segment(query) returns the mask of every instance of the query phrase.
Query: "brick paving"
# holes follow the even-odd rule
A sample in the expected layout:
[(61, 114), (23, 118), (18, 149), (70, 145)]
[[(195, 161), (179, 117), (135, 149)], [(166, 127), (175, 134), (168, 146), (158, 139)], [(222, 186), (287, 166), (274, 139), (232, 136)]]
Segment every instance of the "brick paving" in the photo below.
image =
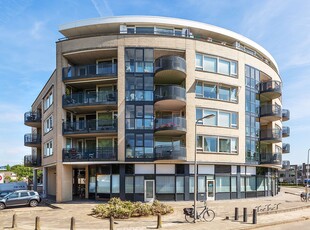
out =
[[(283, 223), (286, 221), (301, 221), (310, 217), (310, 203), (301, 202), (298, 194), (303, 191), (303, 188), (282, 188), (280, 194), (274, 197), (266, 197), (236, 200), (208, 201), (208, 206), (215, 211), (216, 215), (215, 219), (211, 222), (199, 222), (195, 224), (190, 224), (184, 221), (183, 208), (192, 206), (193, 202), (164, 202), (174, 207), (174, 213), (166, 216), (162, 216), (163, 225), (163, 229), (176, 229), (180, 230), (197, 229), (250, 229), (254, 227)], [(0, 229), (10, 229), (14, 212), (17, 216), (17, 229), (34, 229), (35, 217), (39, 216), (41, 220), (41, 229), (70, 229), (70, 221), (71, 217), (75, 217), (76, 221), (76, 229), (109, 229), (109, 221), (106, 219), (100, 219), (90, 216), (91, 209), (101, 202), (73, 201), (54, 205), (60, 208), (56, 210), (46, 206), (41, 206), (34, 208), (27, 207), (11, 208), (0, 211)], [(258, 225), (251, 224), (253, 218), (249, 215), (247, 224), (242, 222), (242, 217), (237, 221), (233, 220), (235, 206), (239, 208), (239, 215), (242, 215), (242, 211), (244, 207), (248, 208), (248, 214), (252, 213), (253, 208), (259, 205), (276, 204), (281, 203), (279, 206), (279, 213), (267, 214), (267, 212), (259, 212), (258, 221)], [(156, 217), (152, 216), (151, 217), (135, 218), (124, 220), (115, 220), (115, 230), (156, 229)], [(228, 215), (229, 220), (225, 220)]]

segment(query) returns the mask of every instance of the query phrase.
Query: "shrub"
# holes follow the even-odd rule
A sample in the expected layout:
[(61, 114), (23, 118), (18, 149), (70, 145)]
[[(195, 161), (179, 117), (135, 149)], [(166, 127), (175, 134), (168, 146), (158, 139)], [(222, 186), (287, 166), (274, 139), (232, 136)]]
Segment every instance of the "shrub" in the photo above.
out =
[(92, 215), (101, 218), (108, 218), (112, 216), (118, 219), (124, 219), (132, 217), (136, 217), (154, 215), (160, 214), (165, 215), (173, 212), (173, 207), (163, 204), (156, 200), (150, 205), (150, 204), (139, 202), (122, 201), (120, 198), (111, 198), (107, 204), (100, 204), (96, 206), (96, 207), (92, 209)]

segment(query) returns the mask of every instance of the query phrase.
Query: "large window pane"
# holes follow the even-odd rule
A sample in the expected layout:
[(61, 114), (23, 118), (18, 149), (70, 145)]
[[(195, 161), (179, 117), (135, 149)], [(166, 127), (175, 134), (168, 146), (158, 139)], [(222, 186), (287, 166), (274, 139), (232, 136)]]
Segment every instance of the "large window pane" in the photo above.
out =
[(226, 138), (219, 138), (219, 152), (231, 152), (231, 140)]
[(237, 88), (232, 88), (230, 92), (230, 100), (233, 102), (237, 102)]
[(215, 58), (204, 56), (204, 61), (203, 66), (204, 64), (203, 68), (205, 71), (216, 72), (217, 72), (217, 59)]
[(133, 177), (131, 176), (126, 176), (125, 179), (125, 193), (133, 193)]
[(176, 193), (184, 193), (184, 177), (179, 176), (177, 177), (176, 178)]
[(203, 112), (203, 116), (212, 115), (212, 114), (215, 116), (203, 119), (203, 123), (204, 125), (217, 126), (217, 111), (215, 111), (204, 109)]
[(156, 193), (175, 193), (175, 177), (173, 176), (157, 176), (156, 179)]
[(219, 87), (219, 98), (220, 100), (229, 101), (230, 99), (230, 88), (224, 87)]
[(217, 97), (217, 90), (215, 85), (210, 85), (204, 84), (203, 91), (205, 99), (206, 98), (211, 98), (216, 99)]
[(189, 180), (189, 193), (194, 193), (194, 177), (190, 177)]
[(237, 153), (238, 149), (238, 144), (237, 140), (239, 139), (236, 138), (231, 138), (231, 152), (233, 153)]
[(230, 177), (222, 177), (216, 176), (216, 192), (230, 192)]
[(120, 191), (120, 176), (118, 175), (112, 175), (112, 193), (119, 193)]
[(231, 74), (233, 75), (237, 75), (237, 62), (232, 61), (231, 64)]
[[(196, 108), (196, 120), (200, 119), (201, 118), (203, 117), (202, 109), (200, 108)], [(198, 122), (198, 124), (202, 124), (202, 122), (204, 121), (200, 120)]]
[(252, 191), (256, 191), (256, 180), (255, 176), (253, 177), (247, 177), (246, 180), (246, 190), (247, 192)]
[(230, 73), (230, 63), (231, 62), (220, 59), (219, 62), (219, 73), (226, 74), (224, 75), (229, 75)]
[(236, 184), (237, 180), (237, 177), (231, 177), (231, 192), (237, 192), (237, 182)]
[(205, 193), (205, 188), (206, 186), (205, 181), (205, 177), (203, 176), (199, 176), (198, 179), (198, 193)]
[(153, 60), (153, 49), (144, 49), (144, 61), (148, 61), (152, 62)]
[(135, 179), (135, 193), (144, 193), (144, 177), (142, 176), (136, 176)]
[(203, 137), (201, 136), (197, 136), (197, 150), (198, 150), (202, 151), (203, 147), (203, 145), (202, 141)]
[(197, 82), (196, 87), (196, 96), (198, 97), (202, 97), (203, 95), (203, 90), (202, 83), (201, 82)]
[(97, 193), (110, 193), (110, 175), (97, 175)]
[(219, 112), (219, 126), (226, 127), (230, 127), (230, 118), (231, 120), (230, 115), (232, 114), (225, 112)]
[(238, 114), (236, 113), (232, 113), (231, 127), (235, 128), (238, 127)]
[(204, 151), (207, 152), (217, 152), (217, 138), (215, 137), (204, 137)]
[(264, 178), (262, 177), (257, 177), (257, 191), (264, 191), (265, 189), (264, 182)]
[(203, 61), (202, 56), (201, 54), (196, 54), (196, 68), (198, 69), (202, 69), (203, 65)]

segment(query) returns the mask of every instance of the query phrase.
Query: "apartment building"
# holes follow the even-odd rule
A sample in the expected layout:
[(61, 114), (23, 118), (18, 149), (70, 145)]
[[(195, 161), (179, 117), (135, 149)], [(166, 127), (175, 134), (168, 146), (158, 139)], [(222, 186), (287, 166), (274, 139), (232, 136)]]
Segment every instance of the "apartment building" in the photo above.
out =
[(31, 134), (25, 134), (25, 145), (32, 148), (32, 154), (25, 157), (25, 164), (43, 170), (43, 195), (54, 196), (58, 202), (80, 199), (108, 199), (115, 196), (123, 199), (145, 201), (158, 200), (194, 200), (194, 163), (196, 155), (198, 198), (211, 200), (232, 199), (275, 195), (277, 191), (277, 175), (282, 163), (282, 154), (289, 152), (289, 144), (282, 144), (282, 138), (290, 135), (290, 129), (281, 123), (290, 119), (289, 110), (282, 108), (282, 82), (276, 62), (265, 49), (247, 38), (228, 30), (199, 22), (173, 18), (146, 16), (121, 16), (78, 21), (60, 26), (59, 32), (65, 37), (56, 42), (56, 68), (25, 116), (25, 124), (32, 128)]

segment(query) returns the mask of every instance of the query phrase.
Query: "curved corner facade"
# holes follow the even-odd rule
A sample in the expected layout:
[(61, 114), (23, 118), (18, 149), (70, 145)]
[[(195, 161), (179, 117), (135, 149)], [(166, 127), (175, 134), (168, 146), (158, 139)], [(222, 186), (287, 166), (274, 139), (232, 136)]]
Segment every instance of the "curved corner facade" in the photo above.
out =
[[(82, 198), (102, 200), (116, 196), (121, 198), (140, 201), (161, 200), (192, 200), (194, 196), (194, 160), (197, 153), (198, 169), (198, 196), (206, 200), (235, 199), (276, 195), (277, 191), (277, 171), (282, 165), (282, 153), (289, 153), (289, 143), (282, 147), (282, 138), (289, 136), (289, 127), (282, 128), (282, 122), (290, 119), (289, 109), (282, 109), (282, 82), (275, 62), (270, 54), (257, 44), (242, 36), (220, 28), (187, 20), (140, 16), (124, 16), (78, 22), (62, 26), (60, 31), (65, 37), (57, 42), (57, 63), (55, 71), (32, 106), (32, 111), (25, 113), (25, 124), (32, 127), (32, 134), (25, 135), (25, 145), (33, 148), (32, 155), (25, 157), (27, 164), (43, 170), (43, 188), (45, 195), (54, 196), (58, 202)], [(211, 114), (211, 118), (199, 119)]]

